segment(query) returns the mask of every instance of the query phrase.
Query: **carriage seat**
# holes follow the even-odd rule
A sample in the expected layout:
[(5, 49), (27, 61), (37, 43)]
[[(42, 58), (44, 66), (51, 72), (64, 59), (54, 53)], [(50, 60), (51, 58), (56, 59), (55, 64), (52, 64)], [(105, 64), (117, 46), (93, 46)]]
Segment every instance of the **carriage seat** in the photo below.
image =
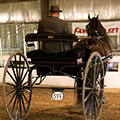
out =
[(55, 53), (46, 53), (40, 50), (32, 50), (34, 51), (27, 52), (27, 56), (28, 58), (37, 59), (54, 59), (52, 60), (57, 59), (64, 59), (62, 60), (67, 59), (77, 59), (83, 57), (84, 57), (85, 51), (83, 50), (70, 50), (65, 52)]
[[(41, 49), (36, 49), (38, 50), (35, 50), (27, 52), (27, 56), (29, 59), (30, 57), (32, 61), (54, 61), (52, 62), (64, 61), (68, 62), (69, 61), (74, 61), (75, 59), (78, 60), (76, 59), (81, 58), (85, 56), (85, 50), (80, 49), (78, 50), (72, 50), (74, 49), (66, 51), (57, 53), (46, 53), (40, 50)], [(78, 40), (77, 36), (73, 34), (28, 34), (27, 36), (26, 34), (25, 40), (26, 42), (43, 41), (49, 41), (50, 43), (50, 41), (54, 42), (52, 41), (57, 42), (55, 41), (66, 42), (66, 41), (69, 42), (67, 41), (73, 42), (77, 42)]]

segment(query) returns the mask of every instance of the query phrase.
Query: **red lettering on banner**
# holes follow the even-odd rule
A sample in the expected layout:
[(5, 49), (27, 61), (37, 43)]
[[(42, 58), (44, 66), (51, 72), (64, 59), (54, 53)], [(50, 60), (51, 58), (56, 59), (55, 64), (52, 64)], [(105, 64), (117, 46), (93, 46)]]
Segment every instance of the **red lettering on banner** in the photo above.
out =
[(108, 29), (108, 33), (113, 33), (114, 29), (110, 28)]
[(74, 34), (78, 33), (78, 31), (79, 27), (77, 27), (76, 29), (75, 27)]
[(119, 28), (107, 28), (109, 29), (105, 29), (107, 33), (118, 33)]
[(79, 34), (86, 33), (88, 32), (84, 29), (82, 29), (78, 27), (76, 29), (75, 27), (74, 34), (78, 34), (81, 33)]
[(88, 32), (84, 29), (82, 29), (83, 31), (83, 33), (87, 33)]
[[(82, 29), (78, 27), (76, 27), (74, 31), (74, 34), (80, 34), (78, 33), (83, 34), (87, 33), (88, 32), (84, 29)], [(108, 33), (118, 33), (119, 29), (120, 28), (108, 28), (106, 29), (105, 27), (105, 31)]]
[(116, 28), (116, 34), (118, 32), (119, 28)]

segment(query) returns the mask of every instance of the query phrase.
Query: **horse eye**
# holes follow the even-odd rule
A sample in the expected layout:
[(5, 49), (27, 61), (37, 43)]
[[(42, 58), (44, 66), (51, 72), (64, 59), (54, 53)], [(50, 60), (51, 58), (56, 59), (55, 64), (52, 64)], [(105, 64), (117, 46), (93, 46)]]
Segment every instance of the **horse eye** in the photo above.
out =
[(87, 25), (86, 28), (87, 30), (89, 27), (89, 25)]

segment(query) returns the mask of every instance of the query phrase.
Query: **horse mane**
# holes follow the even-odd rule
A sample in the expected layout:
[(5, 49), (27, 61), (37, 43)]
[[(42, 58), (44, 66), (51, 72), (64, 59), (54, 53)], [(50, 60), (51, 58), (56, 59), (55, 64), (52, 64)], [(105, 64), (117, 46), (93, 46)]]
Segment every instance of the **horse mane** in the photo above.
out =
[(103, 40), (108, 46), (111, 52), (112, 52), (112, 49), (110, 43), (112, 43), (112, 42), (108, 36), (104, 28), (98, 19), (97, 20), (97, 30), (99, 34), (99, 35), (104, 37)]

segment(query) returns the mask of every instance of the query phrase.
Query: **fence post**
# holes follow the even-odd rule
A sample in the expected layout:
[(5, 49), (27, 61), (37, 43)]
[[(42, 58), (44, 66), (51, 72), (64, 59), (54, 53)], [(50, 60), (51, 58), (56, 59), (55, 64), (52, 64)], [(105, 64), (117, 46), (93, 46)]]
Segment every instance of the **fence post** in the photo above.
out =
[(120, 72), (120, 58), (119, 56), (118, 68), (118, 72)]
[[(3, 55), (2, 52), (2, 46), (1, 37), (0, 40), (0, 55), (2, 56)], [(3, 60), (1, 60), (1, 66), (3, 66)]]
[(11, 52), (11, 46), (10, 35), (10, 31), (7, 32), (8, 38), (8, 53), (10, 56)]

